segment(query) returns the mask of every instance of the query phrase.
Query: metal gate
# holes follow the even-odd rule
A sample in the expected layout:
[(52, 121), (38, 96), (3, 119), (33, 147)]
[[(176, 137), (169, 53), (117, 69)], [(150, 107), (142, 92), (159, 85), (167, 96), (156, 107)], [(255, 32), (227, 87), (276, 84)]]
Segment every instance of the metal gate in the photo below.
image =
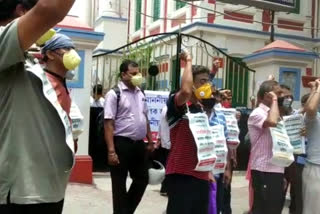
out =
[[(233, 98), (232, 103), (237, 106), (246, 106), (249, 102), (249, 98), (254, 92), (255, 71), (249, 68), (238, 59), (230, 56), (223, 51), (212, 44), (194, 35), (172, 32), (174, 33), (162, 33), (148, 36), (113, 50), (95, 55), (93, 59), (92, 85), (98, 84), (102, 84), (105, 92), (111, 88), (117, 83), (119, 75), (119, 67), (122, 60), (129, 58), (138, 62), (140, 69), (145, 79), (143, 86), (145, 90), (160, 90), (169, 91), (177, 89), (180, 85), (181, 76), (184, 70), (184, 64), (180, 62), (179, 55), (182, 48), (187, 48), (193, 56), (193, 65), (202, 65), (208, 67), (214, 77), (213, 82), (217, 88), (222, 88), (231, 89), (233, 93)], [(157, 76), (152, 76), (148, 74), (148, 68), (152, 65), (157, 65), (160, 71)]]

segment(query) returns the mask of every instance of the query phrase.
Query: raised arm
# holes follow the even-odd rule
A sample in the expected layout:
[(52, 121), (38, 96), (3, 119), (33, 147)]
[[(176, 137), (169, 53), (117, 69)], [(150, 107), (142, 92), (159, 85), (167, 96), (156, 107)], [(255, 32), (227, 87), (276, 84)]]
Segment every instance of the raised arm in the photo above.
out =
[(192, 65), (192, 59), (190, 54), (188, 53), (183, 53), (180, 58), (186, 62), (186, 66), (182, 77), (181, 85), (181, 89), (177, 92), (176, 97), (176, 106), (183, 106), (186, 102), (190, 100), (191, 97), (193, 92), (192, 90), (193, 84)]
[(19, 19), (18, 24), (18, 36), (20, 43), (21, 49), (24, 51), (30, 47), (44, 34), (51, 28), (53, 27), (65, 17), (71, 8), (75, 0), (39, 0), (38, 2), (32, 9)]
[(316, 83), (311, 84), (311, 94), (307, 102), (304, 107), (305, 112), (308, 119), (312, 119), (316, 117), (319, 105), (320, 99), (320, 80), (318, 79), (314, 82)]
[(264, 121), (263, 126), (265, 128), (272, 127), (276, 127), (280, 116), (277, 99), (277, 95), (273, 92), (269, 92), (267, 96), (268, 96), (269, 99), (271, 99), (271, 104), (272, 102), (268, 115), (267, 119)]

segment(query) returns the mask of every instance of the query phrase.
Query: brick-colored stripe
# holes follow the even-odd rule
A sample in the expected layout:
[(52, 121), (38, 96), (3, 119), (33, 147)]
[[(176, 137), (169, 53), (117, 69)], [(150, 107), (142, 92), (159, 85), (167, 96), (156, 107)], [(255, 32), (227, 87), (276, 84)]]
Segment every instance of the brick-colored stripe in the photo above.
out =
[(181, 25), (179, 24), (183, 24), (187, 21), (184, 20), (186, 19), (186, 15), (185, 14), (181, 16), (176, 18), (177, 19), (179, 20), (172, 20), (171, 26), (172, 28)]
[(242, 22), (249, 23), (253, 23), (254, 20), (252, 15), (250, 15), (234, 12), (228, 11), (224, 11), (225, 15), (224, 14), (224, 19), (237, 21)]
[[(303, 31), (303, 27), (304, 25), (305, 24), (296, 22), (283, 20), (278, 20), (278, 28), (293, 30), (299, 31)], [(288, 26), (289, 25), (291, 26)]]

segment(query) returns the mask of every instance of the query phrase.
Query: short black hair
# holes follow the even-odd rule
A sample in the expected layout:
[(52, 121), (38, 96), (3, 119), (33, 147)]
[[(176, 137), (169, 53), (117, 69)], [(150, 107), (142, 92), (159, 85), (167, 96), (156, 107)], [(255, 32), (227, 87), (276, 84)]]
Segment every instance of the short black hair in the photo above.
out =
[(9, 19), (14, 18), (14, 13), (16, 8), (19, 3), (19, 0), (0, 0), (0, 21), (4, 21)]
[(205, 73), (209, 75), (210, 71), (207, 67), (199, 65), (193, 65), (192, 68), (192, 72), (193, 78), (194, 80), (197, 75)]
[(290, 91), (291, 91), (291, 88), (288, 86), (284, 84), (281, 84), (280, 87), (282, 89), (286, 89)]
[(93, 94), (102, 95), (103, 93), (103, 86), (100, 84), (98, 84), (94, 86), (93, 89)]
[(31, 9), (37, 4), (38, 0), (19, 0), (19, 1), (23, 6), (26, 10), (30, 10)]
[(39, 0), (0, 0), (0, 21), (4, 21), (15, 18), (15, 11), (18, 4), (22, 4), (22, 5), (26, 10), (30, 10), (38, 1)]
[(258, 94), (257, 93), (258, 98), (263, 99), (263, 98), (265, 94), (266, 93), (271, 92), (275, 86), (279, 85), (277, 81), (271, 80), (266, 80), (268, 81), (264, 81), (261, 85), (259, 89)]
[(136, 62), (132, 60), (127, 59), (123, 61), (122, 62), (120, 66), (120, 74), (124, 72), (127, 72), (129, 68), (129, 66), (133, 67), (135, 68), (140, 66), (136, 63)]
[(310, 96), (310, 93), (303, 95), (301, 99), (301, 103), (303, 106), (306, 102), (307, 103), (308, 100)]

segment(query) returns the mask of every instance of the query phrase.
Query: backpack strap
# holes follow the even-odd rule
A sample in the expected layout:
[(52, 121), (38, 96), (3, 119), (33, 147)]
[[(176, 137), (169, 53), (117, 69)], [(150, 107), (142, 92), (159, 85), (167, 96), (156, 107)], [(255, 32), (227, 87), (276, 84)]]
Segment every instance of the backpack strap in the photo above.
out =
[(117, 115), (119, 104), (121, 96), (121, 91), (119, 87), (118, 86), (118, 85), (115, 86), (111, 89), (116, 93), (117, 99), (116, 114)]

